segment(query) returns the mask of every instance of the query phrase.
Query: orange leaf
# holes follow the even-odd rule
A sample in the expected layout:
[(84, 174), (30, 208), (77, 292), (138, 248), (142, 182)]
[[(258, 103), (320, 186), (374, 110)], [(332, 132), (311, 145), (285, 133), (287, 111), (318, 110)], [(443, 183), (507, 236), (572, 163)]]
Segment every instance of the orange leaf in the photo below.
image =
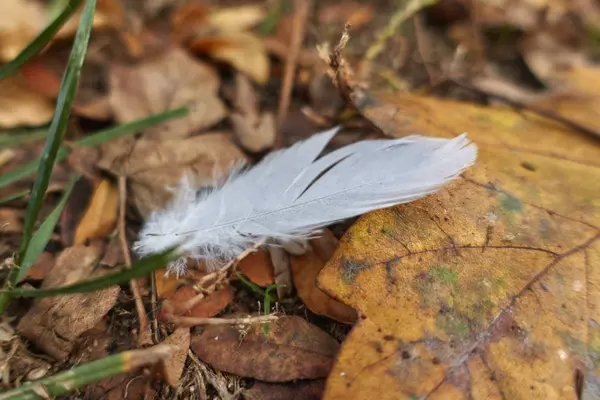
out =
[(165, 267), (154, 271), (156, 286), (157, 294), (158, 298), (163, 299), (168, 298), (174, 295), (178, 287), (182, 282), (177, 276), (176, 274), (172, 274), (165, 275), (166, 271)]
[(92, 198), (85, 213), (76, 230), (74, 242), (75, 245), (81, 244), (91, 239), (100, 239), (105, 237), (113, 228), (117, 218), (118, 209), (119, 193), (117, 187), (107, 180), (103, 180), (97, 185)]
[(274, 277), (273, 268), (268, 252), (265, 250), (260, 250), (249, 255), (240, 262), (238, 269), (253, 282), (258, 285), (263, 287), (275, 283)]
[(357, 314), (354, 309), (339, 302), (330, 297), (316, 286), (316, 280), (317, 276), (326, 263), (331, 257), (336, 246), (336, 239), (330, 231), (325, 230), (322, 237), (316, 240), (311, 241), (312, 249), (308, 250), (303, 256), (291, 256), (291, 264), (294, 284), (296, 288), (298, 295), (307, 307), (316, 314), (323, 315), (343, 323), (351, 324), (356, 321)]

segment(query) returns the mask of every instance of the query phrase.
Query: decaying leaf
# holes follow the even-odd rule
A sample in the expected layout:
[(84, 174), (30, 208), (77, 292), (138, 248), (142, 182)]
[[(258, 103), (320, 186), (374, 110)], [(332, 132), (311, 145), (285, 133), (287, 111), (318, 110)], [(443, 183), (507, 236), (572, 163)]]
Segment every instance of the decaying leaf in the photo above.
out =
[(364, 215), (345, 235), (333, 257), (319, 276), (320, 287), (365, 315), (346, 339), (327, 384), (325, 399), (354, 398), (447, 398), (576, 399), (577, 371), (584, 376), (583, 397), (597, 398), (600, 381), (596, 348), (600, 335), (600, 239), (600, 186), (591, 183), (600, 181), (600, 151), (596, 139), (534, 115), (403, 94), (364, 98), (358, 103), (362, 113), (391, 137), (418, 133), (448, 138), (466, 130), (481, 152), (477, 164), (465, 172), (464, 177), (439, 193), (413, 203)]
[[(110, 101), (117, 120), (121, 123), (126, 123), (171, 109), (187, 106), (189, 111), (187, 116), (145, 130), (144, 137), (154, 139), (183, 139), (215, 124), (225, 117), (226, 110), (218, 95), (220, 79), (216, 71), (210, 66), (195, 59), (179, 48), (174, 47), (158, 57), (134, 66), (112, 65), (110, 76)], [(115, 147), (115, 143), (130, 142), (132, 138), (125, 140), (114, 141), (108, 144)]]
[(49, 252), (45, 251), (38, 257), (27, 272), (23, 279), (40, 280), (44, 279), (48, 272), (55, 266), (56, 260), (53, 254)]
[(161, 343), (169, 345), (173, 348), (172, 356), (166, 361), (165, 370), (165, 380), (171, 387), (176, 387), (182, 374), (189, 350), (190, 342), (190, 329), (183, 327), (177, 329)]
[(328, 230), (323, 230), (320, 238), (311, 241), (311, 249), (303, 255), (290, 257), (294, 285), (297, 291), (298, 296), (308, 308), (316, 314), (323, 315), (343, 323), (351, 324), (355, 322), (357, 315), (355, 310), (333, 299), (316, 286), (316, 280), (317, 276), (325, 264), (332, 256), (337, 246), (337, 240), (333, 234)]
[(22, 78), (17, 76), (0, 80), (0, 127), (9, 128), (20, 126), (39, 126), (47, 123), (51, 120), (54, 113), (54, 105), (52, 100), (37, 92), (30, 89)]
[(102, 180), (97, 185), (86, 211), (75, 232), (74, 245), (83, 244), (92, 239), (102, 239), (106, 237), (110, 231), (114, 228), (117, 218), (119, 203), (119, 193), (118, 189), (114, 184), (107, 180)]
[(22, 231), (22, 222), (23, 214), (22, 210), (11, 208), (0, 208), (0, 233), (4, 234), (9, 233), (17, 233)]
[(193, 336), (191, 345), (194, 352), (200, 359), (217, 369), (244, 377), (250, 377), (269, 382), (282, 382), (303, 379), (321, 378), (328, 375), (338, 348), (338, 343), (326, 333), (297, 316), (284, 316), (270, 324), (269, 334), (266, 338), (262, 325), (258, 324), (243, 328), (221, 325), (204, 326), (201, 332)]
[(260, 250), (250, 254), (243, 259), (241, 261), (238, 266), (238, 270), (256, 284), (264, 287), (269, 285), (275, 283), (273, 267), (269, 254), (266, 250)]
[(290, 399), (299, 400), (321, 400), (325, 385), (325, 380), (303, 380), (289, 383), (270, 383), (255, 381), (252, 387), (243, 392), (244, 398), (248, 400), (286, 400)]
[(127, 175), (133, 194), (133, 200), (141, 213), (145, 215), (156, 209), (165, 205), (171, 198), (172, 193), (170, 188), (177, 186), (185, 174), (193, 181), (201, 185), (210, 186), (214, 185), (214, 179), (219, 178), (228, 173), (236, 164), (245, 160), (245, 156), (229, 139), (228, 135), (223, 133), (211, 133), (184, 139), (163, 140), (159, 141), (143, 139), (133, 143), (130, 151), (124, 154), (124, 148), (111, 145), (106, 147), (99, 162), (99, 167), (110, 171), (117, 175), (122, 174)]
[(268, 253), (273, 267), (273, 271), (275, 282), (277, 285), (277, 295), (280, 300), (290, 295), (292, 291), (292, 276), (291, 271), (290, 256), (286, 250), (280, 247), (268, 247)]
[[(112, 307), (120, 290), (117, 285), (110, 288), (94, 292), (39, 299), (19, 322), (17, 329), (19, 333), (31, 341), (39, 348), (58, 360), (66, 360), (78, 336), (95, 326)], [(96, 276), (102, 275), (103, 271), (95, 269), (100, 255), (97, 247), (74, 246), (64, 250), (56, 260), (56, 264), (45, 277), (42, 288), (63, 286)]]

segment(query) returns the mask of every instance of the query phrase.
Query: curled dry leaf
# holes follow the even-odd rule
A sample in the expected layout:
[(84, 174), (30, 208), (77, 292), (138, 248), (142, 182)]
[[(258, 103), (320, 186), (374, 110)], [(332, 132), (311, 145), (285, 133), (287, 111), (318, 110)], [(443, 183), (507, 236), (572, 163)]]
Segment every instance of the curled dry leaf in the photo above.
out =
[(117, 219), (119, 204), (119, 193), (118, 189), (114, 184), (107, 180), (102, 180), (97, 184), (88, 207), (75, 232), (74, 245), (82, 244), (92, 239), (102, 239), (106, 237), (114, 227)]
[(335, 300), (321, 290), (316, 285), (316, 279), (318, 274), (333, 254), (337, 245), (337, 240), (333, 234), (328, 230), (323, 230), (322, 236), (311, 241), (311, 249), (303, 255), (290, 257), (294, 284), (297, 291), (298, 296), (308, 308), (316, 314), (323, 315), (343, 323), (350, 324), (355, 323), (357, 316), (356, 311), (350, 307)]
[(172, 355), (169, 359), (165, 361), (165, 373), (164, 380), (172, 387), (176, 387), (182, 374), (187, 357), (190, 345), (190, 329), (185, 327), (177, 329), (161, 343), (171, 346), (173, 349)]
[(252, 32), (229, 32), (223, 33), (216, 37), (201, 38), (191, 41), (190, 46), (191, 50), (195, 52), (207, 54), (216, 59), (230, 64), (239, 71), (247, 75), (256, 82), (260, 84), (266, 83), (270, 72), (270, 64), (266, 49), (261, 39)]
[(41, 94), (29, 88), (23, 78), (16, 76), (0, 80), (0, 127), (9, 128), (20, 126), (39, 126), (47, 123), (52, 119), (54, 112), (54, 104), (52, 100)]
[[(121, 123), (126, 123), (171, 109), (188, 106), (189, 115), (145, 130), (144, 137), (154, 139), (182, 139), (215, 124), (225, 117), (226, 109), (218, 95), (220, 80), (216, 71), (210, 66), (195, 59), (179, 48), (174, 47), (158, 57), (133, 66), (112, 65), (110, 73), (110, 100), (116, 119)], [(127, 138), (112, 142), (123, 146), (123, 142), (129, 143), (133, 138)]]
[(265, 336), (262, 324), (257, 324), (244, 328), (222, 325), (204, 326), (201, 332), (193, 336), (191, 345), (194, 352), (200, 359), (217, 369), (243, 377), (250, 377), (269, 382), (282, 382), (303, 379), (323, 378), (328, 375), (339, 346), (335, 340), (323, 331), (298, 316), (284, 316), (270, 324), (269, 335)]
[(191, 317), (204, 318), (208, 318), (213, 317), (221, 312), (230, 304), (233, 299), (233, 291), (232, 286), (228, 285), (220, 289), (207, 295), (194, 306), (190, 310), (185, 304), (199, 294), (190, 286), (185, 286), (177, 290), (175, 294), (165, 300), (162, 307), (159, 315), (159, 319), (168, 321), (170, 315)]
[[(54, 358), (62, 361), (66, 360), (78, 337), (84, 332), (95, 326), (113, 306), (120, 290), (117, 285), (109, 288), (95, 292), (60, 296), (35, 300), (33, 306), (20, 321), (17, 328), (18, 332)], [(76, 246), (65, 249), (56, 260), (56, 264), (45, 277), (41, 288), (57, 287), (71, 284), (91, 277), (103, 275), (103, 271), (94, 269), (100, 256), (98, 248), (94, 247)]]
[(99, 162), (99, 167), (112, 172), (117, 175), (122, 174), (128, 177), (132, 193), (133, 201), (142, 215), (147, 215), (154, 210), (163, 206), (171, 199), (172, 193), (170, 188), (177, 186), (185, 174), (200, 186), (213, 186), (216, 178), (220, 178), (229, 173), (236, 164), (245, 161), (245, 156), (229, 139), (229, 135), (222, 133), (211, 133), (185, 139), (159, 141), (143, 139), (134, 142), (130, 151), (124, 157), (123, 149), (113, 144), (106, 146)]
[(250, 254), (241, 260), (238, 266), (238, 270), (254, 283), (264, 287), (269, 285), (275, 283), (273, 266), (269, 254), (266, 250), (262, 249), (262, 250), (257, 251)]
[[(479, 149), (479, 161), (464, 173), (464, 178), (434, 195), (415, 202), (365, 215), (344, 235), (335, 254), (319, 276), (319, 286), (364, 314), (345, 342), (327, 384), (325, 399), (354, 398), (358, 399), (437, 398), (468, 398), (555, 399), (597, 397), (599, 361), (595, 354), (600, 334), (599, 324), (600, 278), (600, 186), (589, 184), (600, 180), (600, 150), (596, 139), (549, 120), (504, 109), (495, 109), (407, 94), (383, 95), (378, 99), (369, 96), (359, 107), (362, 113), (389, 136), (403, 136), (417, 132), (445, 138), (466, 130)], [(577, 382), (574, 370), (586, 378)], [(593, 126), (600, 128), (596, 117)]]

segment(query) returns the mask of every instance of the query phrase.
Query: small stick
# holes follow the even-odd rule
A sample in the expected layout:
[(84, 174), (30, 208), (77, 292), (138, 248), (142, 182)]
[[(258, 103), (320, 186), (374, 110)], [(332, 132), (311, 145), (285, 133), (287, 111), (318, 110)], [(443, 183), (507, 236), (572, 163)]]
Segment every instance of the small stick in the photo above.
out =
[(285, 65), (280, 98), (277, 116), (277, 135), (274, 147), (279, 148), (283, 146), (282, 127), (289, 108), (291, 96), (299, 55), (305, 34), (309, 14), (312, 4), (312, 0), (295, 0), (294, 3), (295, 14), (293, 20), (292, 34), (290, 46)]
[(246, 325), (272, 322), (278, 319), (278, 316), (274, 315), (261, 316), (240, 318), (209, 318), (191, 317), (169, 316), (170, 322), (172, 322), (179, 326), (215, 325)]
[[(125, 175), (119, 175), (119, 191), (120, 195), (119, 214), (119, 220), (118, 225), (120, 242), (125, 261), (126, 268), (130, 268), (132, 264), (126, 237), (126, 225), (125, 221), (126, 203), (126, 179)], [(138, 285), (136, 280), (132, 279), (130, 282), (130, 286), (133, 293), (139, 321), (139, 329), (138, 344), (143, 345), (148, 344), (152, 344), (151, 335), (147, 334), (149, 328), (148, 321)]]

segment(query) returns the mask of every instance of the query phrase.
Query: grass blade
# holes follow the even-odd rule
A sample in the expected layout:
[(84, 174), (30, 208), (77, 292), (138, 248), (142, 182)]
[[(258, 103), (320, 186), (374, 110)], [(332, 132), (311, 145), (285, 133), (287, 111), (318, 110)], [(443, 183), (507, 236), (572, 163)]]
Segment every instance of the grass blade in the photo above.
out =
[(61, 287), (40, 289), (15, 289), (10, 291), (13, 297), (39, 298), (46, 297), (69, 294), (90, 292), (107, 288), (115, 285), (119, 285), (127, 282), (133, 279), (145, 276), (151, 273), (158, 268), (163, 268), (172, 258), (173, 250), (165, 252), (142, 259), (133, 264), (131, 268), (124, 268), (120, 271), (97, 278), (86, 280), (70, 285)]
[(19, 53), (15, 59), (4, 65), (0, 69), (0, 79), (3, 79), (16, 73), (19, 69), (24, 64), (43, 49), (66, 22), (77, 10), (81, 5), (83, 0), (72, 0), (58, 17), (49, 25), (31, 42)]
[(15, 133), (8, 133), (0, 135), (0, 149), (16, 147), (22, 144), (34, 141), (41, 140), (46, 138), (48, 134), (48, 128), (44, 128), (42, 129), (37, 129)]
[(80, 176), (76, 174), (70, 181), (65, 189), (61, 198), (57, 205), (40, 226), (33, 236), (31, 241), (24, 256), (20, 262), (19, 267), (19, 272), (17, 276), (17, 283), (21, 280), (44, 250), (49, 241), (60, 218), (60, 216), (75, 185)]
[(30, 242), (34, 226), (48, 186), (53, 167), (55, 163), (68, 122), (79, 81), (81, 69), (85, 58), (90, 37), (96, 4), (96, 0), (87, 0), (85, 4), (80, 22), (68, 62), (67, 68), (62, 80), (55, 113), (49, 129), (49, 134), (43, 150), (26, 212), (23, 228), (22, 240), (18, 258), (19, 262), (24, 257)]
[(120, 374), (133, 371), (141, 367), (167, 361), (171, 356), (173, 347), (162, 344), (142, 350), (132, 350), (102, 358), (43, 379), (25, 383), (19, 387), (0, 394), (0, 400), (40, 400), (63, 395), (89, 384)]
[(173, 119), (182, 117), (188, 114), (188, 110), (186, 107), (179, 108), (167, 111), (112, 128), (101, 131), (83, 138), (76, 141), (75, 144), (81, 146), (92, 147), (100, 145), (111, 140), (119, 138), (133, 133), (140, 132), (148, 128)]
[[(38, 157), (33, 160), (25, 164), (19, 166), (4, 174), (0, 176), (0, 188), (9, 185), (35, 173), (38, 168), (41, 158), (42, 157)], [(69, 153), (68, 148), (62, 147), (58, 152), (54, 163), (59, 163), (68, 157)]]
[(30, 191), (29, 190), (26, 190), (10, 195), (0, 199), (0, 205), (2, 205), (16, 199), (26, 195), (29, 194)]

